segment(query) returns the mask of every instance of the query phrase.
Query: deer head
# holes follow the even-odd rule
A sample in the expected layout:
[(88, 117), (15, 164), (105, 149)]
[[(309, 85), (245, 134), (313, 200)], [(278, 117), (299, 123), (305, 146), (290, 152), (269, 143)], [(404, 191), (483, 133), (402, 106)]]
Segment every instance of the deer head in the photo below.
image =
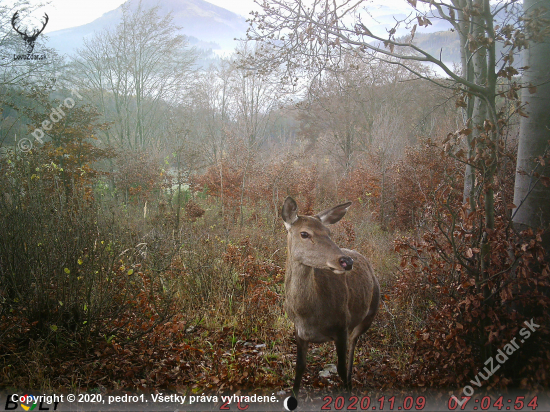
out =
[(289, 255), (294, 261), (303, 265), (319, 269), (329, 269), (336, 274), (341, 274), (352, 269), (353, 265), (353, 259), (345, 255), (342, 251), (330, 238), (330, 231), (326, 225), (337, 223), (346, 213), (352, 202), (345, 203), (326, 210), (314, 216), (298, 216), (296, 202), (288, 196), (284, 203), (282, 211), (282, 217), (288, 232), (288, 241)]

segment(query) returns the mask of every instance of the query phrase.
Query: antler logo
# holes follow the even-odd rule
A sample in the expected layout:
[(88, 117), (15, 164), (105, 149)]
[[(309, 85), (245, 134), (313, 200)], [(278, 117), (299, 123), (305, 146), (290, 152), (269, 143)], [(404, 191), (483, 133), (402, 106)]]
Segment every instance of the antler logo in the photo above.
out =
[(29, 55), (33, 53), (35, 43), (37, 38), (42, 32), (46, 26), (49, 20), (48, 14), (44, 13), (45, 19), (42, 26), (41, 30), (35, 29), (33, 30), (32, 34), (28, 34), (26, 30), (25, 31), (21, 31), (20, 27), (17, 27), (18, 23), (19, 16), (19, 12), (15, 12), (11, 20), (12, 25), (14, 29), (23, 39), (27, 44), (27, 51)]

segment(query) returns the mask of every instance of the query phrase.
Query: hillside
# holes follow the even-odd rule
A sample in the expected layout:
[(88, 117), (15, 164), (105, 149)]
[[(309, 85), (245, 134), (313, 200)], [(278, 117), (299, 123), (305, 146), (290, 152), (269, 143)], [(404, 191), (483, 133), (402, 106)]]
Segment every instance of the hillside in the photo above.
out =
[[(174, 17), (174, 25), (181, 27), (181, 33), (194, 38), (190, 40), (191, 45), (202, 49), (225, 50), (232, 50), (236, 44), (234, 38), (243, 38), (248, 27), (245, 18), (223, 8), (214, 5), (202, 0), (167, 0), (160, 3), (156, 0), (142, 0), (142, 7), (148, 9), (160, 4), (160, 11), (162, 15), (172, 12)], [(48, 46), (55, 48), (63, 54), (71, 54), (82, 45), (83, 39), (92, 37), (94, 33), (115, 26), (120, 20), (122, 16), (122, 5), (116, 9), (106, 13), (92, 22), (84, 25), (52, 32), (48, 34)], [(133, 2), (132, 8), (136, 7), (137, 2)]]

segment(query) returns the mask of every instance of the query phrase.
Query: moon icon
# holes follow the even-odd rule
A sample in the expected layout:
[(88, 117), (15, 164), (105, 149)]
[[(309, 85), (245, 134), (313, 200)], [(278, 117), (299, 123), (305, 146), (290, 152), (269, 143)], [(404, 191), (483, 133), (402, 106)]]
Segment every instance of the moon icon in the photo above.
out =
[(298, 402), (296, 398), (292, 396), (288, 396), (284, 401), (284, 406), (287, 411), (292, 411), (296, 409), (298, 405)]

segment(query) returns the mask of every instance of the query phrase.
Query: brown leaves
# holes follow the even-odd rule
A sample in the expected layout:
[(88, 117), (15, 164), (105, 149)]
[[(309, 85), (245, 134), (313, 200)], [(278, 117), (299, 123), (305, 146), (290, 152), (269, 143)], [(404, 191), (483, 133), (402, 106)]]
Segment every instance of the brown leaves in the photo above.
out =
[[(395, 248), (401, 255), (400, 276), (393, 298), (404, 302), (429, 300), (436, 303), (434, 308), (421, 308), (429, 313), (425, 328), (414, 333), (417, 339), (405, 381), (420, 386), (435, 386), (437, 382), (452, 382), (458, 386), (467, 384), (482, 366), (485, 360), (482, 355), (488, 346), (494, 352), (516, 336), (519, 331), (513, 327), (523, 323), (517, 312), (507, 310), (513, 301), (515, 306), (521, 301), (522, 308), (541, 309), (547, 318), (550, 301), (540, 289), (548, 286), (548, 261), (544, 259), (539, 237), (531, 229), (516, 237), (508, 228), (505, 209), (516, 205), (499, 201), (495, 229), (488, 229), (479, 224), (483, 211), (460, 210), (461, 199), (455, 203), (442, 196), (438, 202), (422, 203), (425, 209), (428, 205), (433, 211), (434, 227), (426, 229), (421, 236), (395, 240)], [(531, 388), (540, 385), (525, 367), (520, 373), (511, 366), (503, 365), (498, 380), (491, 380), (490, 385), (501, 387), (518, 384), (520, 377)], [(540, 359), (546, 359), (542, 353), (543, 336), (539, 334), (537, 343), (530, 341), (532, 351), (537, 353), (538, 361), (533, 361), (531, 353), (521, 360), (538, 370)], [(489, 263), (484, 272), (481, 265), (481, 238), (485, 232), (487, 239), (487, 259)], [(444, 143), (452, 147), (458, 135), (468, 136), (472, 131), (467, 128), (447, 135)], [(482, 128), (489, 133), (496, 127), (487, 121)], [(452, 193), (452, 189), (438, 186), (438, 193)], [(458, 151), (457, 156), (465, 156), (465, 152)], [(497, 193), (504, 188), (495, 186)], [(546, 368), (550, 362), (545, 360)]]
[(455, 102), (455, 106), (458, 107), (467, 107), (467, 104), (463, 96), (459, 96)]
[(466, 128), (461, 129), (458, 133), (461, 135), (467, 136), (471, 134), (472, 133), (472, 129), (466, 127)]
[(411, 37), (410, 42), (412, 42), (414, 38), (416, 32), (417, 26), (417, 24), (415, 24), (411, 30), (410, 35)]
[[(498, 77), (503, 77), (508, 79), (509, 80), (513, 80), (511, 79), (515, 76), (520, 74), (519, 73), (513, 66), (506, 66), (505, 68), (500, 70), (497, 74)], [(536, 88), (535, 86), (535, 90), (536, 92)]]
[(426, 26), (432, 25), (431, 21), (426, 17), (425, 16), (417, 15), (417, 17), (418, 25), (422, 27), (422, 26)]
[(462, 288), (466, 289), (472, 286), (475, 286), (475, 279), (472, 278), (465, 281), (461, 283)]

